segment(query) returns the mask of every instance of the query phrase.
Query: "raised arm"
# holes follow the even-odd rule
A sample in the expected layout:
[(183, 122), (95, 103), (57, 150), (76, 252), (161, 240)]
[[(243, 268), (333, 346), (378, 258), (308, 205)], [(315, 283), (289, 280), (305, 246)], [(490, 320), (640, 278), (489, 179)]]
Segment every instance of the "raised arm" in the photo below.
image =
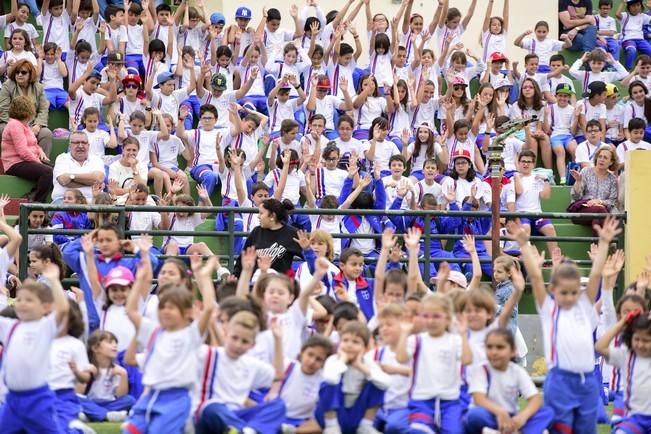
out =
[(542, 306), (547, 296), (541, 268), (539, 267), (536, 259), (537, 253), (534, 246), (529, 243), (529, 235), (523, 225), (518, 221), (513, 222), (513, 234), (511, 239), (515, 240), (521, 248), (522, 259), (523, 259), (525, 268), (529, 276), (535, 300), (537, 306)]
[(384, 283), (386, 272), (386, 268), (390, 252), (390, 250), (397, 244), (397, 237), (396, 237), (393, 229), (386, 227), (383, 232), (381, 242), (381, 250), (376, 264), (373, 297), (375, 306), (380, 306), (384, 293)]
[(68, 298), (65, 294), (60, 280), (61, 276), (60, 275), (59, 267), (51, 262), (44, 268), (42, 275), (48, 280), (52, 292), (53, 302), (53, 310), (56, 316), (56, 322), (59, 326), (63, 323), (67, 321), (69, 308)]
[(468, 26), (471, 19), (474, 14), (475, 8), (476, 8), (477, 0), (472, 0), (470, 5), (462, 21), (463, 29), (467, 29)]
[(193, 273), (196, 279), (197, 285), (201, 294), (203, 305), (197, 321), (199, 330), (202, 336), (207, 331), (209, 323), (216, 306), (215, 290), (212, 277), (219, 264), (219, 260), (217, 256), (210, 256), (204, 265), (200, 256), (196, 254), (191, 256), (191, 264)]
[(594, 258), (588, 281), (586, 288), (586, 294), (593, 304), (595, 301), (601, 280), (603, 268), (606, 262), (608, 251), (610, 244), (618, 234), (622, 231), (619, 227), (619, 221), (613, 217), (607, 217), (604, 221), (602, 226), (594, 225), (593, 228), (597, 233), (599, 238), (597, 253)]

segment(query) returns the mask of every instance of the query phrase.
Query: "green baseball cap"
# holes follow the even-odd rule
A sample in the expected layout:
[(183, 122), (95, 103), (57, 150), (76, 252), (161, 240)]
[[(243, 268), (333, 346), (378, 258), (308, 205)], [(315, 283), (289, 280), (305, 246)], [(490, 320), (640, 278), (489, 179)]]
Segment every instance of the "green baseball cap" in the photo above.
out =
[(572, 89), (571, 85), (567, 83), (561, 83), (557, 85), (556, 90), (556, 94), (574, 95), (574, 91)]
[(227, 89), (227, 80), (225, 75), (221, 73), (217, 73), (212, 76), (211, 81), (211, 85), (213, 89), (222, 91)]

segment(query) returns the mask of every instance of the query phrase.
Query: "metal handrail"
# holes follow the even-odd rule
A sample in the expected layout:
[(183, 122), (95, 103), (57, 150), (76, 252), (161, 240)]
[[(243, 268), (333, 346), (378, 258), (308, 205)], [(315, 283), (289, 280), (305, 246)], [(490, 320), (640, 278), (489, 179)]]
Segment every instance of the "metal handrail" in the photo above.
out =
[[(75, 205), (27, 203), (20, 205), (20, 219), (19, 232), (25, 241), (30, 234), (60, 234), (81, 235), (89, 230), (30, 229), (27, 224), (27, 216), (30, 210), (96, 212), (118, 214), (118, 226), (124, 229), (127, 215), (131, 212), (164, 212), (187, 211), (188, 206), (84, 205)], [(311, 215), (350, 215), (398, 217), (403, 216), (424, 217), (423, 252), (429, 252), (431, 240), (460, 240), (464, 235), (452, 234), (430, 234), (432, 218), (443, 217), (491, 217), (491, 213), (482, 211), (416, 210), (371, 210), (349, 209), (322, 209), (296, 208), (288, 214)], [(233, 268), (235, 258), (234, 245), (235, 237), (248, 236), (248, 232), (234, 231), (234, 215), (242, 213), (259, 213), (258, 208), (241, 208), (209, 206), (194, 206), (191, 211), (196, 212), (216, 214), (222, 213), (228, 215), (228, 226), (226, 231), (180, 231), (162, 230), (136, 231), (126, 230), (125, 235), (137, 235), (148, 233), (153, 236), (165, 236), (173, 234), (183, 236), (202, 236), (228, 238), (227, 253), (229, 270)], [(524, 218), (537, 219), (541, 218), (587, 220), (602, 219), (609, 215), (598, 213), (564, 213), (543, 212), (539, 213), (503, 213), (501, 217), (512, 218)], [(597, 241), (596, 237), (583, 237), (579, 236), (555, 237), (532, 236), (531, 241), (588, 242)], [(23, 241), (20, 249), (19, 276), (23, 280), (27, 275), (28, 243)], [(333, 238), (350, 239), (380, 239), (382, 234), (332, 234)], [(443, 262), (444, 258), (431, 258), (428, 254), (418, 261), (424, 263), (425, 275), (429, 275), (431, 263)], [(490, 235), (478, 235), (474, 237), (479, 240), (492, 240)], [(608, 214), (625, 221), (626, 217), (625, 213)], [(454, 259), (447, 262), (470, 263), (470, 259)], [(503, 235), (499, 240), (508, 240)], [(486, 259), (481, 262), (491, 262)], [(618, 241), (622, 242), (623, 236)]]

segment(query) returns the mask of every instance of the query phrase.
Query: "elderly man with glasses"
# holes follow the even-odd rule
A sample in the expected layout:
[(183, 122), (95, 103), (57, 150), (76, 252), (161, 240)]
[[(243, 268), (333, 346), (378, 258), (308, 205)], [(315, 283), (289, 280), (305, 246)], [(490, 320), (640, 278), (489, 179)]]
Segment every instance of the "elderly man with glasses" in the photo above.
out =
[(105, 170), (103, 162), (99, 157), (89, 155), (89, 142), (86, 133), (80, 131), (76, 131), (71, 133), (69, 141), (69, 152), (60, 154), (56, 159), (53, 172), (54, 176), (54, 188), (52, 194), (53, 203), (58, 203), (62, 202), (65, 191), (69, 189), (77, 189), (85, 196), (88, 201), (92, 200), (92, 186), (97, 183), (103, 183), (105, 176)]

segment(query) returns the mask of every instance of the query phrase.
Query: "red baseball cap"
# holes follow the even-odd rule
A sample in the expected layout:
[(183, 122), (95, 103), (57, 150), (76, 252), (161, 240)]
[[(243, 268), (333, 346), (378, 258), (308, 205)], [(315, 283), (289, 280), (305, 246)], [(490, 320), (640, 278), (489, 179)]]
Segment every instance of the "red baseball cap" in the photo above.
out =
[(464, 150), (456, 150), (452, 157), (453, 162), (458, 158), (465, 158), (469, 161), (472, 162), (471, 156), (469, 151), (464, 149)]
[(490, 59), (492, 62), (501, 61), (506, 61), (508, 60), (505, 54), (501, 52), (494, 52), (490, 55)]

